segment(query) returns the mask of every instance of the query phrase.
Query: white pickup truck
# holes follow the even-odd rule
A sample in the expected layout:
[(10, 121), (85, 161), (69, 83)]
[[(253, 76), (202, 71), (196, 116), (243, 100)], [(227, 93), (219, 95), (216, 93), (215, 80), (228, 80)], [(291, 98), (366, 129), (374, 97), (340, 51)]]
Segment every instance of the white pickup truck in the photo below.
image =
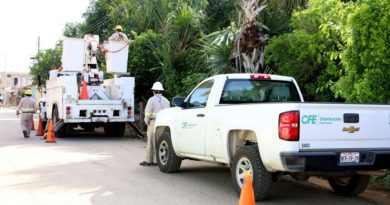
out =
[(160, 111), (157, 115), (155, 126), (156, 154), (160, 171), (169, 173), (178, 171), (183, 159), (207, 161), (230, 166), (235, 189), (239, 192), (243, 182), (243, 172), (247, 170), (252, 174), (253, 183), (256, 200), (261, 200), (267, 197), (271, 188), (271, 183), (283, 175), (290, 175), (295, 178), (303, 180), (311, 176), (318, 176), (328, 179), (329, 183), (336, 193), (346, 195), (355, 195), (361, 193), (368, 186), (369, 175), (384, 174), (390, 167), (390, 105), (314, 103), (305, 103), (296, 81), (292, 77), (258, 74), (229, 74), (213, 76), (203, 81), (185, 98), (177, 97), (173, 98), (174, 107)]

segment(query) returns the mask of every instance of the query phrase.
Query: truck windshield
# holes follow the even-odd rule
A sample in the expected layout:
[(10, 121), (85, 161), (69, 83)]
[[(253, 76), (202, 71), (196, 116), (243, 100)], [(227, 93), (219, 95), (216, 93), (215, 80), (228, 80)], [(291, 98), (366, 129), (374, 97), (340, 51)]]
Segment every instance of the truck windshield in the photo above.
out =
[(271, 102), (300, 102), (300, 98), (297, 91), (295, 86), (292, 82), (284, 81), (257, 80), (254, 79), (230, 79), (226, 81), (220, 100), (220, 104), (229, 104), (248, 103)]

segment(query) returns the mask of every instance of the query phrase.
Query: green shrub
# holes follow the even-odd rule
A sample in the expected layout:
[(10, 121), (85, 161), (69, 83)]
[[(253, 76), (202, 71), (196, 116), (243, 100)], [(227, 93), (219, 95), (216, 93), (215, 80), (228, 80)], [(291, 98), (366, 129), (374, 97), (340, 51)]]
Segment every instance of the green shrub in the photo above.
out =
[(384, 176), (377, 176), (371, 177), (370, 184), (370, 186), (377, 188), (381, 188), (383, 189), (390, 190), (390, 174), (388, 174)]

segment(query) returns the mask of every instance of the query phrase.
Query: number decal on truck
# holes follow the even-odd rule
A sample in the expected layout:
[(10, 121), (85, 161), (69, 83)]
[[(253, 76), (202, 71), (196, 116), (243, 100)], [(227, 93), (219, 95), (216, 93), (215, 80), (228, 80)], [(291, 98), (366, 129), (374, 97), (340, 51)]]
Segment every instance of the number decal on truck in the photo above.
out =
[(302, 149), (309, 149), (310, 147), (310, 143), (302, 143), (301, 146)]

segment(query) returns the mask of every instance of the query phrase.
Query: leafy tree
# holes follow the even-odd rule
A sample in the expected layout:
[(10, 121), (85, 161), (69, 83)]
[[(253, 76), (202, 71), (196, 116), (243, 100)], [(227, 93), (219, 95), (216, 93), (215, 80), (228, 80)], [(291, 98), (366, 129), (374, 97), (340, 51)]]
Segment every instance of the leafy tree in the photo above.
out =
[(343, 73), (341, 62), (342, 56), (342, 52), (345, 46), (343, 37), (345, 32), (344, 28), (347, 21), (348, 14), (354, 9), (354, 5), (344, 3), (338, 0), (330, 0), (325, 3), (319, 0), (309, 1), (307, 9), (298, 11), (293, 14), (291, 26), (294, 28), (293, 32), (282, 35), (272, 38), (267, 48), (267, 52), (266, 59), (267, 63), (276, 67), (277, 74), (292, 76), (297, 79), (307, 100), (331, 101), (340, 100), (340, 93), (335, 86), (335, 83)]
[(205, 9), (207, 19), (206, 20), (205, 32), (207, 33), (211, 33), (230, 26), (231, 22), (232, 22), (236, 21), (237, 17), (239, 14), (238, 5), (237, 5), (235, 0), (208, 0), (208, 3), (206, 8)]
[(232, 57), (235, 58), (236, 64), (236, 68), (237, 72), (248, 72), (257, 73), (263, 64), (265, 44), (268, 39), (268, 35), (266, 35), (261, 31), (268, 28), (263, 24), (258, 21), (258, 15), (263, 11), (266, 6), (266, 0), (237, 0), (242, 10), (243, 14), (244, 21), (241, 28), (237, 39), (234, 45)]
[(157, 34), (151, 30), (147, 30), (149, 31), (139, 34), (134, 33), (134, 39), (129, 47), (128, 70), (131, 76), (135, 77), (135, 96), (138, 101), (146, 101), (152, 94), (150, 90), (153, 84), (157, 80), (163, 80), (158, 78), (161, 76), (161, 70), (156, 69), (159, 65), (154, 53), (154, 49), (152, 49), (152, 45), (162, 45), (162, 36), (159, 34)]
[(34, 78), (34, 82), (36, 85), (37, 81), (37, 75), (40, 75), (42, 80), (43, 85), (45, 85), (45, 80), (49, 78), (48, 77), (49, 71), (53, 69), (57, 69), (61, 64), (62, 44), (60, 40), (53, 49), (47, 49), (40, 52), (39, 52), (37, 57), (39, 60), (30, 67), (31, 71), (30, 73)]
[(337, 84), (343, 97), (349, 102), (372, 103), (390, 103), (390, 46), (389, 42), (390, 30), (390, 1), (386, 0), (362, 0), (357, 2), (357, 7), (350, 15), (348, 22), (349, 35), (346, 35), (347, 46), (343, 54), (342, 62), (345, 67), (345, 76), (341, 77)]
[(189, 91), (183, 86), (185, 79), (188, 74), (203, 72), (199, 69), (198, 61), (200, 54), (197, 52), (198, 40), (202, 34), (205, 17), (203, 8), (192, 8), (187, 3), (179, 1), (180, 4), (167, 16), (167, 24), (163, 34), (164, 43), (155, 49), (156, 51), (155, 56), (159, 59), (160, 69), (162, 70), (163, 82), (166, 86), (168, 95), (173, 96), (186, 93)]
[(303, 9), (307, 7), (307, 0), (287, 0), (283, 1), (277, 0), (267, 0), (267, 6), (264, 10), (259, 16), (259, 21), (266, 25), (268, 29), (264, 29), (263, 32), (269, 35), (271, 39), (273, 36), (277, 36), (287, 32), (293, 31), (290, 25), (292, 13), (295, 11)]
[[(142, 70), (149, 72), (139, 73), (138, 78), (146, 78), (153, 81), (157, 80), (162, 81), (167, 90), (166, 94), (172, 96), (182, 93), (188, 92), (188, 83), (192, 85), (191, 80), (195, 79), (199, 80), (198, 73), (202, 73), (198, 64), (198, 60), (200, 55), (197, 51), (198, 46), (198, 40), (202, 34), (205, 28), (206, 17), (204, 11), (208, 4), (206, 0), (181, 0), (177, 1), (165, 0), (140, 0), (136, 1), (120, 1), (119, 3), (111, 4), (112, 9), (110, 15), (114, 18), (121, 19), (125, 26), (140, 34), (139, 37), (144, 33), (148, 33), (145, 37), (152, 33), (151, 30), (163, 39), (160, 41), (154, 41), (149, 39), (150, 43), (144, 43), (142, 47), (137, 48), (141, 55), (145, 54), (152, 55), (148, 57), (149, 64), (144, 66)], [(149, 73), (157, 73), (162, 75), (151, 79)], [(149, 91), (151, 86), (144, 84), (144, 90)], [(129, 55), (129, 60), (131, 57), (132, 50)], [(195, 77), (187, 79), (187, 76)], [(132, 63), (138, 64), (134, 60)]]
[(82, 31), (81, 29), (83, 25), (79, 23), (66, 23), (64, 28), (63, 35), (66, 37), (81, 37), (82, 35)]
[(111, 4), (110, 15), (113, 19), (120, 19), (124, 28), (128, 28), (137, 33), (141, 33), (146, 31), (149, 29), (156, 31), (158, 31), (158, 29), (162, 23), (162, 18), (168, 14), (169, 10), (169, 6), (168, 1), (142, 0), (136, 0), (134, 1), (121, 1), (115, 4)]
[(83, 15), (85, 20), (80, 26), (80, 33), (82, 38), (86, 34), (91, 33), (97, 35), (99, 35), (100, 39), (106, 39), (112, 34), (113, 30), (116, 25), (122, 23), (117, 19), (111, 18), (110, 13), (112, 8), (110, 4), (117, 3), (112, 0), (91, 0), (86, 12)]
[(218, 74), (229, 73), (235, 72), (235, 66), (231, 59), (231, 54), (233, 49), (234, 43), (237, 38), (238, 34), (238, 29), (233, 22), (232, 25), (222, 30), (214, 32), (204, 36), (200, 39), (202, 47), (200, 49), (202, 56), (201, 61), (207, 69), (206, 73), (210, 75)]
[[(239, 31), (235, 23), (240, 21), (240, 12), (240, 8), (232, 6), (236, 9), (229, 12), (230, 18), (236, 21), (231, 22), (229, 26), (223, 29), (212, 32), (200, 38), (202, 47), (199, 52), (202, 54), (200, 62), (204, 62), (204, 66), (209, 69), (205, 72), (209, 75), (236, 72), (235, 68), (238, 67), (238, 61), (232, 60), (232, 54), (233, 46), (239, 34)], [(302, 8), (306, 6), (306, 1), (294, 0), (279, 1), (277, 0), (268, 1), (267, 5), (257, 18), (257, 21), (261, 22), (269, 28), (260, 30), (270, 36), (278, 35), (287, 32), (291, 30), (289, 25), (291, 14), (294, 9)], [(267, 64), (261, 68), (261, 72), (272, 73), (273, 71)], [(209, 1), (211, 5), (212, 1)], [(216, 4), (215, 6), (220, 4)]]

